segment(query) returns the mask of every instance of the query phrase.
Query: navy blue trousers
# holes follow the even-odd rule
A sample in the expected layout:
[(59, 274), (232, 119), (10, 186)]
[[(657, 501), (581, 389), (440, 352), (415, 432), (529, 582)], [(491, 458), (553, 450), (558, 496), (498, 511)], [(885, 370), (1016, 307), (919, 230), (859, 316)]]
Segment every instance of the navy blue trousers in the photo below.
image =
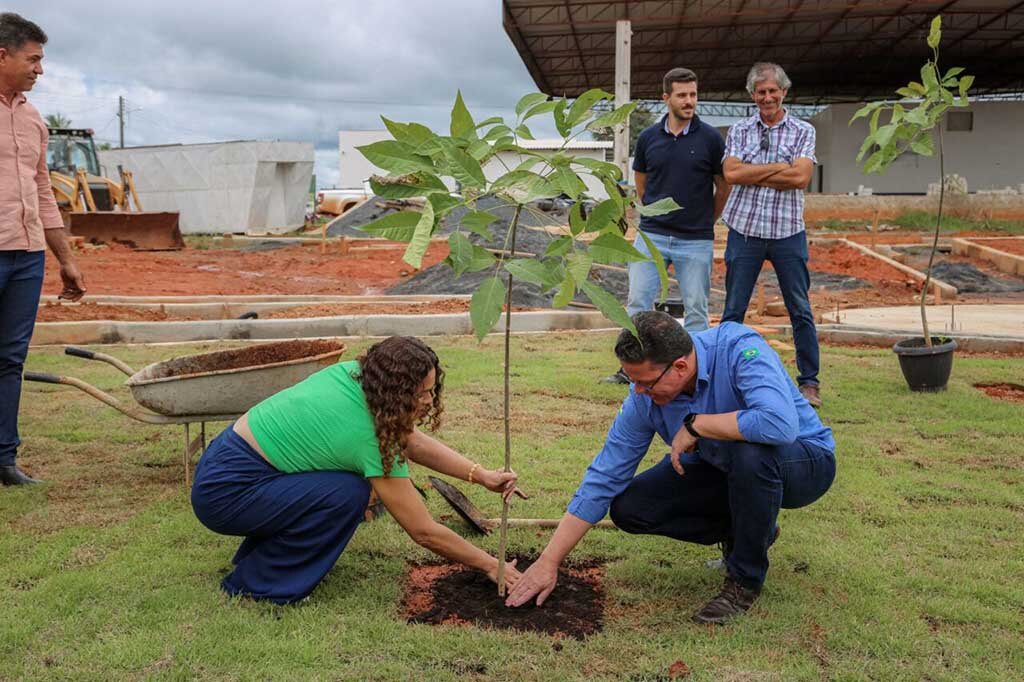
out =
[(790, 237), (781, 239), (767, 239), (744, 236), (734, 230), (729, 230), (725, 257), (726, 267), (726, 299), (721, 321), (743, 322), (764, 261), (772, 263), (792, 326), (798, 372), (797, 383), (819, 385), (818, 377), (820, 360), (817, 333), (809, 297), (810, 282), (806, 233), (802, 231)]
[(733, 548), (726, 561), (729, 573), (747, 588), (759, 588), (764, 583), (769, 564), (768, 549), (774, 537), (779, 509), (804, 507), (821, 497), (832, 485), (836, 469), (834, 454), (822, 448), (802, 442), (779, 446), (701, 439), (698, 443), (699, 454), (685, 454), (681, 459), (686, 474), (680, 477), (672, 467), (668, 456), (633, 479), (625, 491), (612, 501), (610, 512), (613, 522), (625, 532), (658, 535), (705, 545), (732, 540)]
[(212, 441), (197, 466), (191, 497), (193, 509), (201, 523), (218, 534), (245, 536), (232, 561), (236, 568), (220, 583), (227, 593), (283, 604), (296, 602), (307, 597), (333, 567), (361, 521), (369, 499), (370, 485), (362, 476), (348, 472), (335, 471), (284, 473), (274, 468), (229, 427)]
[(17, 448), (21, 443), (17, 429), (23, 368), (34, 326), (44, 274), (45, 252), (14, 251), (0, 251), (0, 466), (10, 466), (15, 464)]

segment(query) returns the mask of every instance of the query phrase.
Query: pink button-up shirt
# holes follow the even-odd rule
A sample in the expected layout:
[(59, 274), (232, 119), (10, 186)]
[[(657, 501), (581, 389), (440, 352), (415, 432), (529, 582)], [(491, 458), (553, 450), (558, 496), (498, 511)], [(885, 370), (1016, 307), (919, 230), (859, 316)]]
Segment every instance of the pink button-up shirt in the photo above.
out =
[(37, 109), (29, 103), (23, 93), (16, 93), (11, 101), (0, 93), (0, 186), (0, 251), (12, 250), (40, 251), (45, 249), (44, 229), (63, 228), (63, 223), (51, 187), (46, 161), (48, 131)]

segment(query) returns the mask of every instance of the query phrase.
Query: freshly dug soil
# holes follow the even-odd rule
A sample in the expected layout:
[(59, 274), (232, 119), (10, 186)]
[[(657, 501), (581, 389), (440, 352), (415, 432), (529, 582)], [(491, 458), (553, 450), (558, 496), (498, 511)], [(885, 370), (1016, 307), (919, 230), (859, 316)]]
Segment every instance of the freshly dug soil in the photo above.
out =
[(295, 340), (254, 345), (248, 347), (182, 357), (166, 362), (151, 378), (177, 377), (201, 373), (253, 367), (311, 357), (345, 348), (345, 344), (337, 341), (323, 339)]
[[(506, 607), (495, 586), (485, 575), (457, 564), (414, 565), (410, 568), (401, 613), (409, 622), (433, 624), (473, 624), (481, 627), (545, 633), (556, 637), (581, 639), (603, 629), (603, 568), (596, 564), (564, 568), (559, 571), (559, 584), (543, 606), (538, 608), (532, 603), (516, 608)], [(521, 557), (518, 568), (524, 571), (530, 564)]]
[(81, 303), (71, 304), (48, 302), (38, 310), (36, 322), (58, 322), (100, 320), (139, 321), (165, 321), (169, 319), (187, 319), (172, 316), (162, 309), (142, 309), (130, 306), (99, 304), (82, 301)]
[(1024, 386), (1013, 383), (996, 383), (978, 383), (973, 385), (991, 397), (1012, 402), (1019, 402), (1024, 403)]

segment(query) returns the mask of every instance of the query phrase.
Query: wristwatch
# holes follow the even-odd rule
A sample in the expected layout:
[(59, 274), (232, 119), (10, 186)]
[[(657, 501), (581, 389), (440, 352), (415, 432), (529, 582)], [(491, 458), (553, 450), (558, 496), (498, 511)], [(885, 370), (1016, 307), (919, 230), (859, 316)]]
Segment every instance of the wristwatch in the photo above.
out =
[(695, 438), (702, 438), (702, 436), (698, 433), (693, 424), (697, 414), (693, 413), (690, 413), (685, 416), (683, 421), (683, 425), (690, 434)]

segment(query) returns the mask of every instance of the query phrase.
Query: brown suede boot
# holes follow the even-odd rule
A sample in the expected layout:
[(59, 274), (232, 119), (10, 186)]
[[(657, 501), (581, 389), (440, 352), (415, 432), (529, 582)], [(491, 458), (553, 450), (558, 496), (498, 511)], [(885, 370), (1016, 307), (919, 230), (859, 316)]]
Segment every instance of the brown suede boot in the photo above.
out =
[(745, 613), (759, 596), (761, 590), (745, 588), (736, 581), (731, 576), (727, 576), (720, 592), (693, 615), (692, 620), (700, 624), (724, 624)]

